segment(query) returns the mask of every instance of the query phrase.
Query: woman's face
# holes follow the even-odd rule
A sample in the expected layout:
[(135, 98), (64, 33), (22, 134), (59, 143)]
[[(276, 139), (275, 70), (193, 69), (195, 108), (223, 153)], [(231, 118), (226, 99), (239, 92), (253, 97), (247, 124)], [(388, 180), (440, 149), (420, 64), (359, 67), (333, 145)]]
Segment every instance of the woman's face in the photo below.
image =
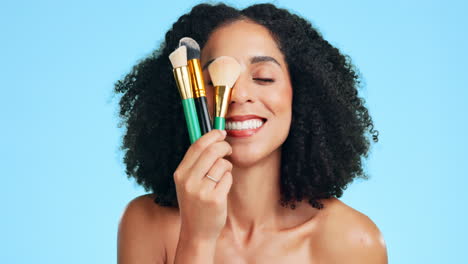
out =
[(283, 55), (267, 29), (262, 26), (250, 21), (240, 20), (221, 27), (213, 32), (201, 52), (201, 63), (204, 68), (204, 77), (206, 85), (208, 103), (213, 117), (213, 100), (214, 88), (211, 83), (207, 67), (210, 61), (220, 56), (229, 56), (234, 58), (241, 64), (241, 73), (233, 88), (230, 102), (226, 119), (227, 142), (231, 144), (233, 152), (229, 159), (235, 166), (246, 167), (256, 164), (273, 153), (279, 151), (289, 132), (291, 122), (292, 104), (292, 89), (286, 63)]

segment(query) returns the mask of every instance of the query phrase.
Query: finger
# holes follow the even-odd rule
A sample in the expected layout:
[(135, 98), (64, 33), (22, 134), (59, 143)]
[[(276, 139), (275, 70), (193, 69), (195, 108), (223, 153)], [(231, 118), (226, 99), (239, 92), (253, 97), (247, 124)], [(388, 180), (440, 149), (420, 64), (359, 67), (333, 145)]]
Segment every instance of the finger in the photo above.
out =
[[(219, 158), (213, 165), (209, 170), (201, 182), (201, 188), (207, 188), (211, 191), (221, 179), (226, 172), (230, 172), (232, 169), (232, 163), (226, 160), (227, 159)], [(207, 176), (209, 176), (215, 180), (211, 179)]]
[(218, 130), (214, 129), (204, 135), (192, 144), (187, 151), (179, 165), (180, 166), (176, 169), (181, 171), (185, 171), (189, 168), (191, 168), (205, 150), (207, 148), (214, 143), (224, 140), (226, 136), (226, 130)]
[(213, 191), (213, 195), (220, 197), (227, 197), (233, 182), (233, 177), (231, 172), (229, 171), (227, 171), (216, 185)]
[(214, 143), (210, 146), (200, 155), (199, 159), (195, 162), (194, 166), (190, 169), (192, 173), (194, 180), (200, 181), (208, 172), (218, 159), (220, 159), (229, 154), (232, 153), (232, 149), (230, 145), (225, 141), (222, 141)]

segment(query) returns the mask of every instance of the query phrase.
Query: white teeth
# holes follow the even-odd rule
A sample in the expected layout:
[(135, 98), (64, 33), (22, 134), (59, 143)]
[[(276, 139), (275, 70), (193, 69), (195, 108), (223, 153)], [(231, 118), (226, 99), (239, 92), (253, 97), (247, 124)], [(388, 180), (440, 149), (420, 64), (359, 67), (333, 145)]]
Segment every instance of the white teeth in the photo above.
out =
[(259, 119), (250, 119), (250, 120), (230, 122), (226, 122), (226, 129), (229, 130), (238, 130), (255, 129), (260, 127), (263, 125), (263, 121)]

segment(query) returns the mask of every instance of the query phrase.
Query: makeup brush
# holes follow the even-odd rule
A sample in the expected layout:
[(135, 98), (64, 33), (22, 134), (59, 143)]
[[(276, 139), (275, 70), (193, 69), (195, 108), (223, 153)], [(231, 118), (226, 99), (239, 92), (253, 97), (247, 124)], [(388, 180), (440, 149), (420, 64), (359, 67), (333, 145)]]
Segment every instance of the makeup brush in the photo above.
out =
[(239, 76), (241, 68), (240, 65), (234, 58), (226, 56), (220, 56), (211, 63), (208, 68), (212, 82), (215, 87), (215, 111), (214, 128), (216, 129), (225, 130), (225, 117), (227, 113), (229, 102), (230, 102), (231, 90)]
[(169, 58), (172, 64), (174, 76), (177, 84), (182, 101), (183, 108), (189, 134), (191, 144), (201, 137), (201, 134), (195, 105), (194, 103), (193, 94), (190, 81), (190, 76), (187, 65), (187, 50), (185, 46), (181, 46), (169, 55)]
[(202, 135), (212, 130), (211, 120), (210, 115), (208, 111), (206, 95), (204, 82), (200, 60), (200, 46), (193, 38), (185, 37), (179, 40), (179, 46), (186, 46), (187, 50), (187, 63), (190, 75), (192, 87), (194, 94), (194, 99), (197, 110), (198, 118)]

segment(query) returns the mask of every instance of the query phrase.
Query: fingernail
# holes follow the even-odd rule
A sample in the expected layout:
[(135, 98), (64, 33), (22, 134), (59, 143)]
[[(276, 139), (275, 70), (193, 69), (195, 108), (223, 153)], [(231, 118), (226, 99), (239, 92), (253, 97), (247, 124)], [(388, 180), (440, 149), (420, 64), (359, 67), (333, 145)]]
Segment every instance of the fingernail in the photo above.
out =
[(225, 130), (221, 130), (223, 136), (226, 136), (227, 132)]

